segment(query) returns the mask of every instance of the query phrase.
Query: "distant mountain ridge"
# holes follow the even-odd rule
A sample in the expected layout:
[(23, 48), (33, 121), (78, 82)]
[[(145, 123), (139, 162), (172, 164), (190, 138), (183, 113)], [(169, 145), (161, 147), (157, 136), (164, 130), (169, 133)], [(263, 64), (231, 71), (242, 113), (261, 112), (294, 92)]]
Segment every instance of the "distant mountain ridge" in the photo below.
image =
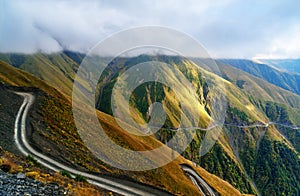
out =
[(300, 59), (259, 59), (262, 63), (270, 65), (279, 69), (285, 72), (294, 73), (300, 74)]
[(217, 61), (230, 65), (246, 72), (250, 74), (263, 79), (270, 83), (295, 93), (300, 94), (300, 75), (291, 73), (283, 72), (275, 69), (266, 64), (260, 64), (250, 60), (240, 59), (218, 59)]

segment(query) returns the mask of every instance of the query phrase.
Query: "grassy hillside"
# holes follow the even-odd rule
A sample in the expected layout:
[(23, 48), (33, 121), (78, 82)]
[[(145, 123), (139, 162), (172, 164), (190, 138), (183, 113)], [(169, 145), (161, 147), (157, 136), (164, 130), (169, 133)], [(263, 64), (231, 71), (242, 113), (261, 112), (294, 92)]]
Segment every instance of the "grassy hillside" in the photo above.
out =
[[(299, 194), (300, 186), (299, 182), (300, 180), (300, 163), (299, 154), (297, 155), (294, 150), (289, 147), (287, 143), (280, 141), (275, 141), (270, 138), (270, 134), (267, 132), (266, 136), (261, 142), (260, 147), (257, 153), (255, 164), (252, 168), (256, 169), (249, 175), (253, 176), (259, 189), (264, 190), (263, 195), (295, 195)], [(249, 159), (245, 160), (245, 161), (249, 162)], [(251, 166), (248, 170), (251, 171)], [(268, 152), (273, 152), (272, 154)], [(276, 168), (275, 170), (272, 168)]]
[(300, 75), (280, 71), (269, 66), (265, 64), (260, 64), (250, 60), (226, 59), (221, 59), (217, 61), (219, 61), (237, 68), (257, 77), (261, 78), (265, 80), (270, 83), (295, 93), (300, 94)]
[[(267, 159), (267, 164), (261, 164), (259, 157), (262, 151), (270, 157), (279, 156), (279, 152), (273, 149), (265, 151), (266, 145), (260, 145), (269, 142), (279, 142), (283, 144), (282, 148), (286, 150), (294, 160), (298, 160), (298, 153), (295, 149), (298, 141), (294, 138), (293, 142), (285, 141), (285, 137), (281, 133), (281, 128), (275, 126), (268, 128), (255, 127), (249, 128), (240, 128), (225, 125), (222, 133), (217, 143), (209, 153), (203, 157), (199, 157), (198, 152), (205, 134), (199, 130), (196, 130), (196, 136), (190, 145), (183, 154), (184, 157), (193, 161), (199, 164), (209, 171), (228, 181), (244, 193), (255, 194), (259, 192), (264, 195), (267, 194), (269, 190), (268, 186), (256, 185), (262, 182), (254, 173), (259, 174), (262, 166), (265, 170), (270, 164), (272, 166), (271, 170), (275, 172), (281, 172), (287, 182), (292, 182), (289, 187), (274, 191), (278, 194), (291, 194), (296, 193), (297, 188), (293, 188), (292, 184), (299, 186), (299, 180), (296, 173), (289, 177), (289, 171), (294, 170), (298, 171), (299, 164), (294, 165), (287, 165), (285, 169), (278, 165), (274, 165), (272, 159)], [(209, 119), (204, 116), (211, 114), (210, 97), (214, 97), (205, 83), (208, 78), (214, 81), (215, 87), (221, 89), (220, 91), (225, 92), (228, 100), (228, 106), (225, 123), (232, 125), (244, 125), (263, 124), (270, 121), (293, 124), (298, 123), (296, 116), (299, 112), (300, 97), (295, 94), (259, 79), (239, 70), (223, 64), (220, 67), (226, 80), (222, 80), (219, 76), (213, 74), (209, 74), (201, 68), (197, 69), (188, 62), (183, 59), (175, 57), (155, 57), (155, 60), (161, 60), (178, 68), (195, 86), (197, 93), (199, 99), (203, 105), (193, 106), (203, 111), (203, 119)], [(166, 87), (158, 83), (147, 83), (138, 87), (131, 95), (131, 106), (137, 122), (147, 122), (149, 116), (145, 115), (149, 106), (155, 102), (160, 102), (165, 106), (168, 116), (167, 120), (164, 124), (165, 128), (178, 126), (178, 116), (180, 109), (178, 99), (169, 99), (175, 95)], [(100, 84), (104, 86), (103, 95), (104, 95), (98, 108), (104, 112), (111, 113), (110, 105), (110, 100), (112, 88), (116, 82), (117, 78), (133, 65), (154, 58), (149, 56), (141, 56), (136, 58), (126, 59), (116, 59), (111, 66), (114, 68), (107, 71), (108, 75), (104, 76), (108, 81), (99, 80)], [(168, 141), (174, 134), (166, 131), (157, 132), (156, 138), (164, 142)], [(264, 178), (272, 179), (274, 183), (272, 186), (279, 186), (278, 176), (275, 176), (270, 173), (263, 173)], [(274, 103), (277, 106), (284, 105), (284, 109), (278, 109), (274, 114), (270, 114), (270, 103)], [(215, 81), (223, 81), (224, 87), (217, 85), (220, 83)], [(268, 137), (263, 137), (266, 133)], [(204, 121), (203, 125), (208, 124)], [(121, 100), (122, 96), (117, 98)], [(294, 149), (289, 152), (288, 149)], [(184, 92), (184, 88), (180, 91)]]
[(219, 66), (224, 78), (235, 84), (242, 90), (246, 92), (246, 93), (262, 100), (275, 102), (284, 104), (294, 108), (300, 108), (300, 96), (287, 90), (285, 90), (277, 86), (270, 83), (265, 80), (247, 73), (247, 72), (241, 70), (229, 65), (219, 62), (218, 65)]
[[(146, 122), (149, 120), (150, 116), (148, 109), (152, 103), (157, 102), (162, 103), (167, 114), (167, 118), (164, 127), (178, 127), (180, 123), (181, 118), (185, 118), (189, 121), (190, 126), (201, 126), (204, 128), (208, 125), (210, 118), (209, 113), (211, 113), (211, 105), (209, 97), (208, 86), (201, 73), (195, 70), (195, 66), (186, 61), (176, 57), (169, 58), (164, 56), (154, 57), (148, 56), (139, 56), (135, 58), (123, 58), (114, 60), (113, 63), (108, 66), (104, 72), (108, 74), (102, 76), (99, 80), (99, 95), (97, 108), (105, 113), (112, 114), (111, 103), (111, 98), (113, 87), (119, 79), (118, 79), (121, 75), (125, 78), (130, 78), (130, 76), (123, 73), (136, 64), (146, 61), (153, 61), (157, 60), (172, 65), (174, 69), (182, 72), (186, 76), (190, 83), (194, 84), (198, 94), (194, 94), (183, 84), (176, 77), (174, 73), (172, 73), (172, 69), (164, 69), (160, 70), (163, 74), (164, 80), (172, 84), (181, 84), (176, 93), (175, 91), (169, 87), (159, 82), (149, 82), (139, 85), (132, 93), (130, 99), (130, 104), (131, 110), (134, 115), (137, 122)], [(193, 121), (186, 116), (181, 117), (180, 106), (182, 100), (186, 100), (186, 106), (188, 111), (192, 111), (192, 108), (199, 108), (201, 116), (199, 123), (195, 125)], [(126, 101), (122, 94), (117, 97), (117, 102), (121, 103)], [(130, 79), (129, 83), (120, 84), (124, 86), (134, 84)], [(150, 69), (148, 70), (147, 75), (152, 73)]]
[[(299, 130), (291, 129), (277, 125), (267, 127), (249, 127), (241, 128), (229, 125), (244, 125), (263, 124), (271, 120), (286, 124), (295, 125), (299, 123), (299, 96), (281, 88), (290, 88), (290, 84), (294, 84), (292, 76), (288, 86), (279, 87), (272, 85), (275, 81), (269, 83), (259, 78), (264, 76), (259, 74), (262, 68), (252, 67), (243, 61), (234, 61), (237, 67), (247, 67), (251, 70), (255, 69), (257, 75), (248, 74), (240, 70), (224, 64), (219, 65), (223, 74), (223, 78), (199, 68), (195, 69), (191, 62), (173, 57), (164, 57), (162, 60), (178, 68), (195, 86), (197, 90), (197, 98), (201, 103), (196, 106), (192, 100), (190, 105), (198, 108), (204, 118), (200, 119), (200, 127), (206, 127), (212, 114), (211, 100), (219, 95), (213, 94), (207, 86), (208, 81), (212, 82), (215, 88), (219, 88), (219, 92), (225, 92), (228, 103), (225, 125), (217, 143), (208, 154), (202, 157), (198, 154), (205, 132), (195, 129), (196, 136), (182, 155), (186, 158), (175, 159), (175, 162), (155, 171), (128, 173), (113, 169), (103, 163), (93, 161), (94, 157), (89, 155), (78, 138), (70, 113), (69, 97), (53, 95), (47, 88), (43, 90), (47, 95), (40, 93), (40, 109), (36, 119), (43, 118), (46, 123), (42, 124), (36, 123), (36, 127), (40, 126), (41, 134), (36, 130), (36, 141), (49, 141), (43, 143), (45, 153), (52, 153), (45, 150), (52, 145), (56, 145), (65, 150), (66, 156), (57, 156), (61, 161), (94, 171), (106, 173), (111, 173), (142, 182), (153, 183), (160, 187), (177, 192), (194, 191), (193, 187), (187, 191), (186, 185), (175, 188), (180, 180), (186, 177), (180, 173), (178, 164), (188, 159), (199, 164), (205, 169), (227, 181), (243, 193), (268, 195), (269, 191), (274, 187), (281, 187), (271, 192), (275, 194), (296, 194), (300, 183), (297, 177), (299, 170), (299, 139)], [(151, 149), (169, 140), (175, 134), (167, 127), (178, 127), (180, 104), (173, 91), (164, 85), (157, 83), (147, 83), (135, 89), (131, 96), (131, 113), (137, 122), (148, 122), (149, 118), (147, 114), (148, 106), (155, 102), (161, 102), (167, 111), (168, 117), (163, 129), (158, 132), (153, 136), (144, 138), (136, 137), (125, 132), (120, 129), (110, 115), (99, 113), (100, 122), (105, 125), (112, 140), (131, 149)], [(106, 70), (106, 75), (102, 75), (99, 81), (99, 88), (103, 88), (101, 100), (96, 107), (111, 115), (110, 100), (111, 90), (119, 75), (132, 65), (153, 58), (148, 56), (143, 56), (135, 59), (122, 58), (115, 61), (110, 66), (115, 68)], [(73, 151), (74, 145), (66, 138), (73, 138), (80, 147)], [(75, 56), (73, 62), (80, 62), (81, 57)], [(290, 79), (287, 75), (282, 78), (281, 82)], [(281, 75), (275, 71), (274, 80)], [(85, 90), (89, 88), (89, 84), (82, 84)], [(188, 93), (184, 93), (185, 99), (190, 100)], [(261, 73), (266, 73), (270, 67), (266, 67)], [(289, 161), (293, 161), (297, 164), (284, 164)], [(210, 184), (215, 184), (213, 180), (208, 180)], [(221, 186), (215, 186), (215, 189), (222, 189)], [(163, 176), (173, 176), (172, 179)], [(274, 156), (278, 162), (274, 163)], [(181, 92), (185, 92), (184, 86)], [(85, 163), (85, 159), (91, 163)], [(64, 141), (59, 143), (54, 141)], [(170, 77), (171, 73), (166, 77)], [(227, 190), (235, 190), (231, 188)]]
[[(42, 90), (35, 90), (36, 101), (30, 113), (30, 120), (31, 124), (30, 135), (32, 135), (30, 142), (33, 146), (47, 155), (65, 163), (92, 172), (98, 172), (108, 175), (114, 175), (131, 180), (156, 186), (176, 194), (194, 195), (199, 193), (197, 189), (191, 182), (181, 169), (179, 165), (183, 163), (192, 165), (189, 161), (180, 156), (172, 162), (165, 166), (154, 170), (141, 172), (127, 172), (112, 168), (94, 157), (82, 143), (76, 130), (72, 115), (70, 98), (62, 94), (43, 81), (38, 79), (33, 76), (15, 68), (5, 63), (1, 62), (0, 71), (0, 79), (5, 85), (22, 86), (33, 86)], [(113, 139), (120, 144), (126, 145), (130, 148), (138, 150), (145, 148), (152, 148), (163, 144), (151, 136), (146, 138), (136, 137), (125, 132), (113, 123), (112, 117), (106, 114), (99, 112), (98, 114), (100, 122), (105, 125), (107, 133)], [(200, 175), (216, 190), (223, 195), (239, 195), (240, 193), (229, 184), (217, 177), (200, 168), (196, 168)]]
[(61, 96), (61, 93), (57, 90), (56, 89), (51, 87), (48, 83), (43, 81), (43, 80), (37, 78), (31, 74), (26, 72), (19, 69), (15, 69), (10, 65), (2, 61), (0, 61), (0, 81), (2, 85), (18, 86), (29, 87), (37, 87), (42, 90), (47, 92), (53, 96), (57, 97)]
[[(66, 94), (70, 96), (72, 91), (72, 87), (74, 78), (79, 65), (76, 63), (80, 62), (80, 58), (67, 52), (66, 54), (62, 53), (52, 54), (47, 54), (39, 53), (31, 55), (21, 54), (0, 54), (0, 60), (1, 60), (7, 63), (34, 75), (34, 76), (43, 80), (55, 88)], [(74, 62), (69, 56), (73, 57), (78, 62)]]
[(228, 65), (221, 63), (218, 64), (222, 71), (223, 77), (232, 82), (238, 85), (241, 90), (248, 94), (249, 94), (251, 102), (264, 112), (270, 121), (282, 124), (283, 126), (277, 125), (278, 130), (288, 139), (297, 150), (299, 153), (299, 140), (300, 130), (294, 129), (292, 127), (284, 126), (284, 125), (288, 125), (292, 126), (295, 125), (299, 126), (300, 122), (300, 97), (296, 94), (269, 83), (264, 80), (251, 75), (243, 71)]

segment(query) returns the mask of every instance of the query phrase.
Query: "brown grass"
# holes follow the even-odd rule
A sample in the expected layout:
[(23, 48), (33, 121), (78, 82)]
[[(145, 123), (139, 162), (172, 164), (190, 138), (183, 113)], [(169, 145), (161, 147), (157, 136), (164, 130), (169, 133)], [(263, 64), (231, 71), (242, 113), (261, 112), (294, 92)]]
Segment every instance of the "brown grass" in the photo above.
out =
[(43, 168), (38, 168), (29, 163), (23, 158), (15, 155), (7, 151), (4, 151), (0, 146), (0, 168), (5, 165), (9, 165), (10, 169), (7, 173), (16, 174), (20, 172), (25, 174), (28, 178), (30, 178), (46, 183), (54, 183), (66, 188), (68, 195), (75, 195), (88, 196), (95, 195), (99, 196), (106, 195), (116, 195), (109, 191), (99, 188), (87, 183), (81, 182), (77, 182), (62, 175), (58, 173), (49, 172)]
[[(50, 128), (48, 138), (54, 141), (63, 141), (58, 137), (63, 137), (63, 133), (67, 133), (67, 139), (73, 138), (69, 141), (73, 145), (83, 145), (76, 131), (74, 123), (69, 124), (66, 122), (73, 122), (72, 119), (71, 107), (70, 97), (64, 96), (46, 83), (25, 72), (14, 68), (7, 64), (0, 62), (0, 80), (7, 84), (21, 86), (32, 86), (37, 87), (52, 96), (52, 98), (57, 102), (48, 102), (49, 106), (61, 107), (64, 116), (59, 116), (60, 112), (53, 110), (45, 114), (48, 118), (44, 119), (49, 124)], [(181, 169), (180, 164), (186, 163), (190, 163), (189, 161), (180, 156), (178, 158), (163, 167), (148, 171), (134, 172), (122, 171), (114, 168), (104, 167), (113, 174), (117, 176), (120, 174), (125, 175), (136, 181), (159, 187), (172, 193), (179, 195), (200, 195), (199, 191)], [(98, 112), (99, 121), (104, 125), (107, 135), (118, 144), (129, 149), (140, 150), (146, 150), (153, 149), (163, 144), (151, 136), (147, 137), (140, 137), (127, 133), (115, 124), (111, 116)], [(92, 189), (83, 183), (86, 188), (80, 187), (73, 181), (59, 174), (49, 174), (31, 166), (24, 162), (22, 166), (23, 166), (27, 172), (39, 172), (39, 180), (47, 182), (58, 182), (61, 186), (69, 187), (68, 189), (83, 195), (91, 193)], [(196, 171), (214, 188), (223, 195), (240, 195), (240, 193), (229, 184), (217, 177), (207, 172), (201, 168), (196, 168)], [(94, 168), (95, 165), (89, 165), (91, 161), (96, 161), (91, 154), (85, 150), (76, 152), (92, 159), (88, 160), (83, 160), (74, 159), (74, 154), (67, 154), (74, 164), (78, 161), (86, 163), (83, 166), (89, 169), (88, 167)], [(165, 157), (164, 153), (156, 155), (158, 156)], [(66, 123), (63, 123), (63, 118)], [(67, 142), (62, 143), (67, 145)], [(70, 126), (68, 129), (66, 125)]]

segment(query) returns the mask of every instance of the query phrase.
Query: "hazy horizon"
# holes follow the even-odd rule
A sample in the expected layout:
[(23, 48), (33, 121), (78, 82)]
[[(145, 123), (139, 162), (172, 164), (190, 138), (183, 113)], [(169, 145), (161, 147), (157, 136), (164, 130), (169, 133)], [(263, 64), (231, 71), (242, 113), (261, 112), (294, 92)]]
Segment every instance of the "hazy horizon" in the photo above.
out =
[[(49, 55), (56, 54), (60, 54), (66, 52), (77, 53), (83, 55), (87, 55), (87, 53), (82, 52), (78, 51), (74, 51), (66, 49), (67, 50), (63, 50), (52, 52), (39, 51), (29, 52), (0, 52), (0, 54), (8, 54), (25, 55), (44, 54)], [(211, 57), (212, 59), (217, 60), (229, 59), (236, 60), (249, 60), (259, 63), (266, 64), (263, 62), (259, 62), (259, 60), (279, 60), (277, 61), (286, 60), (300, 60), (300, 57), (294, 58), (249, 58), (231, 57), (216, 57), (218, 58)], [(102, 56), (100, 57), (107, 58), (115, 58), (115, 57), (107, 55), (108, 56)], [(159, 55), (172, 56), (176, 57), (180, 55), (175, 55), (157, 54)], [(126, 58), (130, 58), (132, 57), (121, 56), (119, 57)], [(147, 55), (151, 56), (153, 55), (145, 54), (139, 54), (142, 55)], [(199, 57), (188, 57), (191, 58), (201, 58)], [(138, 54), (137, 56), (139, 56)], [(153, 56), (155, 56), (154, 54)], [(134, 57), (136, 57), (135, 55)]]

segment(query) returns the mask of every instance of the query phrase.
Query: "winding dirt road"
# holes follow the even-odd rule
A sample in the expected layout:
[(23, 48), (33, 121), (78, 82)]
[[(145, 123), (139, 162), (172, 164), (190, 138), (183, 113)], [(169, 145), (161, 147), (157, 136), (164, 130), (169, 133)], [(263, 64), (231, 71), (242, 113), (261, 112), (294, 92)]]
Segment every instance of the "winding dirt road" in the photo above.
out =
[(19, 110), (15, 121), (15, 125), (14, 129), (15, 133), (14, 137), (16, 145), (22, 154), (26, 156), (31, 155), (44, 166), (54, 171), (58, 172), (64, 170), (69, 172), (73, 175), (80, 175), (86, 177), (89, 183), (93, 184), (105, 189), (124, 195), (158, 195), (162, 196), (171, 194), (159, 189), (145, 185), (135, 183), (121, 179), (106, 176), (102, 175), (95, 175), (80, 171), (70, 167), (64, 165), (38, 152), (30, 146), (26, 138), (26, 121), (29, 110), (34, 101), (34, 97), (32, 94), (23, 92), (14, 92), (17, 94), (25, 98)]
[(185, 165), (181, 165), (182, 170), (186, 172), (186, 173), (190, 178), (195, 185), (203, 195), (212, 196), (216, 196), (216, 195), (210, 186), (201, 178), (197, 172), (190, 167)]

